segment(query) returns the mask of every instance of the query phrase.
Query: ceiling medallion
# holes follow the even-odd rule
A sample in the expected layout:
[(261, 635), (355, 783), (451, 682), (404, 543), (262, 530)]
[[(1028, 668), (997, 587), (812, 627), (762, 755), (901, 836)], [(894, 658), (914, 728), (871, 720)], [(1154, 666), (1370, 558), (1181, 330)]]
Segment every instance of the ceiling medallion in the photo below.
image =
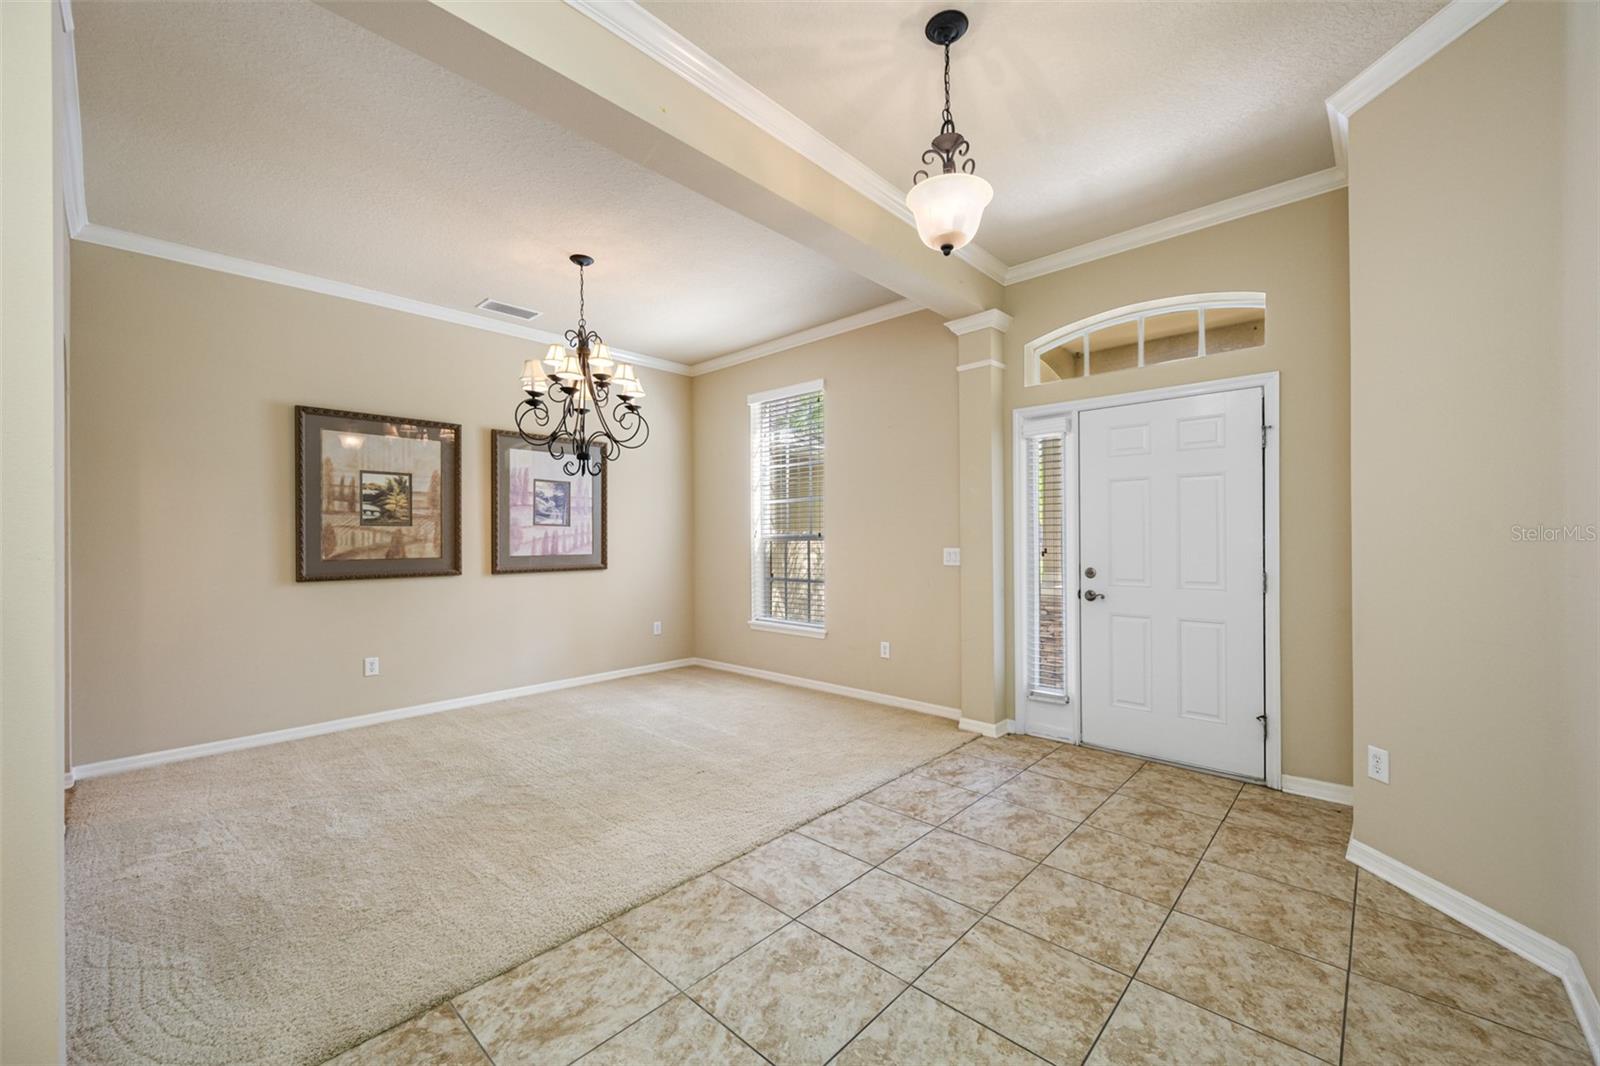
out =
[(950, 47), (965, 34), (969, 24), (964, 12), (949, 9), (932, 16), (925, 28), (926, 39), (944, 49), (944, 107), (940, 132), (921, 156), (925, 165), (940, 161), (943, 172), (931, 178), (926, 170), (918, 170), (913, 177), (913, 186), (905, 200), (913, 214), (922, 242), (947, 256), (970, 242), (977, 232), (983, 211), (994, 195), (990, 183), (974, 174), (975, 160), (966, 157), (970, 147), (965, 137), (956, 131), (950, 105)]
[[(520, 386), (528, 397), (517, 405), (515, 415), (519, 436), (533, 446), (546, 448), (553, 459), (563, 460), (563, 470), (570, 476), (598, 475), (604, 462), (616, 460), (625, 448), (637, 448), (647, 441), (650, 429), (639, 409), (645, 392), (632, 365), (614, 360), (597, 332), (588, 329), (585, 318), (583, 270), (595, 262), (589, 255), (575, 254), (569, 258), (579, 269), (579, 316), (576, 328), (565, 333), (566, 345), (551, 343), (542, 362), (531, 358), (524, 363)], [(539, 427), (551, 427), (545, 432), (532, 432), (523, 424), (526, 418)]]

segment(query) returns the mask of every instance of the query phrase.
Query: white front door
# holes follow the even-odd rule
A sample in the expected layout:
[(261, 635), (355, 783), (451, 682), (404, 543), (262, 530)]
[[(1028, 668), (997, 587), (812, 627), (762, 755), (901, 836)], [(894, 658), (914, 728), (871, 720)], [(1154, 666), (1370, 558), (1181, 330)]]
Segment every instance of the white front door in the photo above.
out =
[(1251, 778), (1265, 777), (1263, 397), (1259, 386), (1225, 392), (1083, 411), (1078, 418), (1081, 659), (1082, 739), (1087, 743)]

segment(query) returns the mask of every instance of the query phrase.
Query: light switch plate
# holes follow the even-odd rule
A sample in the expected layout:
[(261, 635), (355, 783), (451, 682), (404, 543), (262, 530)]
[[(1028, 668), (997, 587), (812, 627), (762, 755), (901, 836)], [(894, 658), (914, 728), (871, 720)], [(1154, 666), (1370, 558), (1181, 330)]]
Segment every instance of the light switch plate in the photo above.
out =
[(955, 567), (960, 565), (960, 547), (952, 548), (948, 547), (943, 549), (943, 562), (945, 566)]

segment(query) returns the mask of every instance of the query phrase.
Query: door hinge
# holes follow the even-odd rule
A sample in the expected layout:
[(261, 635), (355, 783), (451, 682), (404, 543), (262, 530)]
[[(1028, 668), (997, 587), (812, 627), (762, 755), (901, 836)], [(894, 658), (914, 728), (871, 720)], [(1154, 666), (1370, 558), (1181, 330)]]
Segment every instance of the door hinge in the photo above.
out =
[(1264, 740), (1266, 738), (1268, 730), (1268, 722), (1267, 715), (1264, 713), (1257, 716), (1257, 720), (1262, 723), (1263, 733)]
[(1261, 448), (1266, 449), (1268, 442), (1268, 431), (1274, 427), (1269, 425), (1263, 424), (1261, 428)]
[(1268, 572), (1263, 569), (1262, 578), (1262, 591), (1264, 595), (1268, 590)]

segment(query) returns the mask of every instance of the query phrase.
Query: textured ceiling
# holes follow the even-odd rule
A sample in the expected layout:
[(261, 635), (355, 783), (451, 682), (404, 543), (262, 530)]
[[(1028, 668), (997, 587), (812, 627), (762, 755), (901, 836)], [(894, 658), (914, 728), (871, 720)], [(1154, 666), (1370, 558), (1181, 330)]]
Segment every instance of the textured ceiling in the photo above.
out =
[[(966, 2), (972, 29), (952, 51), (953, 113), (995, 195), (977, 242), (1007, 263), (1015, 264), (1334, 165), (1323, 101), (1443, 5), (1439, 2), (1241, 2), (1237, 3)], [(938, 124), (942, 100), (940, 52), (923, 37), (923, 24), (945, 3), (885, 2), (648, 2), (645, 8), (893, 183), (906, 186)]]
[(559, 332), (575, 324), (577, 278), (566, 256), (580, 250), (596, 257), (588, 278), (589, 323), (618, 347), (693, 363), (889, 302), (896, 297), (813, 252), (310, 3), (116, 3), (80, 0), (74, 4), (88, 211), (92, 222), (462, 310), (488, 296), (541, 310), (536, 326)]

